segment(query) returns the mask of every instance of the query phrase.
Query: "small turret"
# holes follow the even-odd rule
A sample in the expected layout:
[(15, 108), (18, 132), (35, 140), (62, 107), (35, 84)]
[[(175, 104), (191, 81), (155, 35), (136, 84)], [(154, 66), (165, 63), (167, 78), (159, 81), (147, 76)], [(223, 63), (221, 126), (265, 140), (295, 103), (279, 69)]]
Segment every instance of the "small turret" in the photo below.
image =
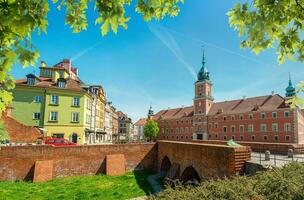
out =
[(148, 119), (152, 119), (152, 118), (154, 114), (154, 110), (153, 112), (152, 107), (150, 104), (150, 107), (148, 111)]
[(287, 98), (295, 96), (296, 93), (295, 88), (296, 87), (293, 87), (291, 79), (291, 76), (289, 72), (289, 80), (288, 87), (286, 89), (286, 96)]

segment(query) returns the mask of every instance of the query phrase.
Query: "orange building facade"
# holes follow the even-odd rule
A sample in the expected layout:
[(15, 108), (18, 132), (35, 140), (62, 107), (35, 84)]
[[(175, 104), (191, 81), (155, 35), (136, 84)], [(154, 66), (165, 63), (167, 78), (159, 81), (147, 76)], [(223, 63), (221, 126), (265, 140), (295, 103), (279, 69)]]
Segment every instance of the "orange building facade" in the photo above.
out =
[(285, 103), (287, 99), (292, 98), (295, 94), (295, 90), (290, 79), (286, 91), (285, 98), (278, 94), (274, 94), (255, 97), (245, 98), (229, 101), (219, 102), (215, 102), (212, 93), (212, 83), (207, 69), (205, 65), (205, 59), (203, 55), (202, 67), (198, 74), (197, 80), (194, 84), (195, 95), (192, 106), (165, 110), (161, 110), (152, 117), (157, 121), (160, 129), (158, 139), (185, 141), (198, 140), (228, 140), (232, 139), (236, 141), (265, 142), (291, 143), (304, 144), (304, 117), (303, 112), (300, 108), (291, 109), (289, 104)]

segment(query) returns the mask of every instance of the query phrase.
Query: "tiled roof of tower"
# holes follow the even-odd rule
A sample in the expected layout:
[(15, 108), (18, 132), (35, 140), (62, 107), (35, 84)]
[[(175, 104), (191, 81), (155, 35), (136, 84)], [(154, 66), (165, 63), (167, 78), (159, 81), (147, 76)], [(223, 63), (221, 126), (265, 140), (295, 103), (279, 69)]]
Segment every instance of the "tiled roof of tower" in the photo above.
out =
[[(208, 115), (212, 115), (219, 114), (219, 111), (221, 111), (221, 114), (233, 114), (250, 112), (255, 110), (260, 111), (270, 111), (282, 108), (286, 108), (288, 107), (285, 103), (285, 99), (281, 96), (277, 94), (273, 95), (270, 95), (254, 97), (242, 99), (228, 101), (220, 102), (215, 102), (212, 106), (210, 110)], [(176, 119), (181, 118), (186, 116), (188, 117), (193, 116), (193, 105), (188, 107), (163, 110), (162, 110), (157, 113), (154, 116), (156, 120), (163, 119)]]
[[(86, 91), (81, 87), (81, 83), (73, 79), (67, 79), (67, 81), (66, 88), (58, 88), (55, 82), (53, 82), (51, 78), (45, 78), (39, 77), (39, 81), (37, 81), (35, 85), (29, 87), (33, 87), (50, 88), (65, 89), (77, 91), (84, 92)], [(20, 79), (15, 81), (16, 85), (28, 86), (27, 85), (27, 79)]]
[(142, 118), (140, 119), (133, 125), (138, 126), (142, 126), (146, 124), (147, 120), (146, 118)]

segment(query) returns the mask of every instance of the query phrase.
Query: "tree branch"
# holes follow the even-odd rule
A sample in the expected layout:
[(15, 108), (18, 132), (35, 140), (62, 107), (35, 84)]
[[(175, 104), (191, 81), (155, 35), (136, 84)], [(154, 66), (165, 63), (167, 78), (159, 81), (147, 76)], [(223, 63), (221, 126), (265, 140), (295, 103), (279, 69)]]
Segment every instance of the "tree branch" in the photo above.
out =
[(304, 7), (300, 4), (299, 0), (295, 0), (295, 2), (303, 11), (304, 9)]

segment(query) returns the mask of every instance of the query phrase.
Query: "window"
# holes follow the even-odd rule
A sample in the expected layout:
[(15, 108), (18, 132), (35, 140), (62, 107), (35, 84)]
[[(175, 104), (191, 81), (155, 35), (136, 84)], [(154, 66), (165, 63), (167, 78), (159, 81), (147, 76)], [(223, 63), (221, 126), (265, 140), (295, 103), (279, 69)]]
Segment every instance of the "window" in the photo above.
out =
[(264, 135), (263, 137), (264, 141), (267, 141), (268, 138), (267, 135)]
[(225, 126), (223, 126), (223, 132), (226, 133), (227, 131), (227, 127)]
[(79, 113), (77, 112), (73, 112), (72, 115), (72, 122), (79, 122)]
[(232, 140), (235, 140), (235, 136), (233, 134), (231, 137)]
[(223, 121), (226, 121), (226, 116), (223, 116)]
[(87, 99), (87, 109), (90, 110), (91, 110), (91, 103), (90, 99)]
[(51, 104), (54, 105), (58, 105), (58, 99), (59, 99), (57, 95), (52, 95), (51, 98)]
[(253, 119), (253, 114), (249, 114), (248, 117), (249, 119)]
[(217, 139), (218, 138), (218, 134), (215, 134), (215, 138)]
[(215, 122), (214, 126), (217, 130), (218, 127), (218, 124), (216, 123)]
[(261, 118), (264, 119), (266, 118), (266, 113), (261, 113)]
[[(90, 124), (91, 122), (90, 115), (88, 114), (86, 114), (86, 124)], [(124, 124), (120, 124), (122, 125)], [(121, 127), (122, 127), (123, 126), (121, 126)]]
[(176, 133), (179, 133), (179, 128), (176, 128)]
[(35, 85), (35, 78), (28, 78), (27, 80), (27, 84), (33, 86), (31, 85)]
[(242, 120), (243, 120), (243, 115), (239, 115), (239, 119)]
[(289, 111), (285, 111), (284, 113), (284, 117), (287, 117), (285, 118), (289, 117)]
[(279, 140), (277, 139), (279, 139), (277, 135), (275, 137), (274, 135), (274, 140), (277, 141)]
[(33, 119), (38, 120), (40, 119), (40, 113), (39, 112), (35, 112), (33, 115)]
[(252, 124), (249, 124), (248, 127), (248, 132), (253, 132), (254, 130), (254, 128)]
[(244, 132), (244, 125), (240, 125), (239, 128), (239, 132), (242, 132), (240, 133)]
[(267, 132), (267, 128), (266, 124), (261, 124), (260, 127), (260, 131), (263, 132)]
[(40, 103), (41, 101), (41, 96), (35, 96), (34, 99), (35, 104), (36, 103)]
[(58, 121), (58, 112), (57, 111), (54, 111), (50, 112), (50, 121)]
[(78, 106), (80, 105), (80, 101), (79, 97), (73, 97), (73, 106), (79, 107)]
[(242, 134), (240, 137), (240, 140), (244, 140), (244, 136)]
[(235, 126), (233, 124), (231, 127), (231, 132), (234, 133), (235, 131)]
[(252, 141), (255, 141), (255, 136), (253, 134), (251, 137)]
[(286, 132), (290, 132), (291, 131), (291, 127), (290, 123), (284, 123), (284, 131)]
[(285, 138), (286, 141), (290, 141), (290, 136), (288, 135), (286, 135)]
[(65, 88), (66, 83), (63, 81), (59, 81), (58, 83), (58, 87), (61, 88)]
[(235, 116), (233, 114), (231, 117), (231, 120), (235, 120)]
[(226, 140), (227, 138), (226, 134), (225, 136), (224, 134), (223, 139)]
[(272, 112), (272, 118), (277, 118), (277, 113), (276, 112)]
[(278, 124), (277, 123), (273, 123), (272, 126), (272, 132), (278, 132)]

